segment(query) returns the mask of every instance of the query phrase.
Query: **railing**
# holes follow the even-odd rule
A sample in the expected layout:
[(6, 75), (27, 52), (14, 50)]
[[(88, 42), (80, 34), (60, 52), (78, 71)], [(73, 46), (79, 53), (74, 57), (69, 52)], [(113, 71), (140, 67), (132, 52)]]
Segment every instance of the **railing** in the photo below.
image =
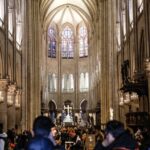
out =
[(80, 92), (88, 92), (89, 90), (89, 88), (80, 88)]
[(57, 89), (51, 88), (49, 88), (49, 92), (52, 93), (56, 93), (57, 91)]
[(67, 59), (72, 59), (74, 56), (74, 52), (72, 51), (62, 51), (62, 58)]
[(134, 126), (140, 127), (144, 126), (142, 127), (147, 126), (149, 126), (150, 124), (150, 115), (146, 112), (130, 112), (126, 114), (126, 122), (128, 126), (133, 127), (131, 126), (135, 127)]
[(73, 87), (72, 89), (62, 89), (62, 92), (65, 93), (70, 93), (74, 92), (74, 91)]
[(80, 51), (79, 54), (80, 59), (81, 58), (88, 57), (88, 52), (84, 51)]

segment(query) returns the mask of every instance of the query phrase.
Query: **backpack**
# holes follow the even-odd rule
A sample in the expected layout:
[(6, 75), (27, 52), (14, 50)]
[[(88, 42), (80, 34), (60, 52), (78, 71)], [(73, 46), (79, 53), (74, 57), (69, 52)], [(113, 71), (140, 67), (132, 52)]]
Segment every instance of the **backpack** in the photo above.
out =
[(8, 150), (9, 146), (9, 143), (7, 138), (1, 137), (0, 138), (0, 139), (4, 140), (4, 150)]

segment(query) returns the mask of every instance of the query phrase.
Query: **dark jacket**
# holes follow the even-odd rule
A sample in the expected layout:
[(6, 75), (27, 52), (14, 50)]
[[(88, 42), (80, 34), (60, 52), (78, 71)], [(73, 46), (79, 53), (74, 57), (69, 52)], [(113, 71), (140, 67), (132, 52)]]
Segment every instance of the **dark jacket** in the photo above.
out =
[(54, 150), (54, 148), (52, 142), (47, 138), (45, 138), (41, 136), (37, 136), (35, 137), (29, 141), (28, 145), (27, 146), (27, 150)]
[(117, 137), (116, 138), (114, 142), (112, 143), (107, 147), (102, 147), (104, 146), (100, 143), (97, 143), (94, 149), (95, 150), (113, 150), (121, 148), (125, 148), (131, 150), (135, 150), (137, 148), (137, 144), (135, 140), (129, 132), (125, 131), (122, 133)]

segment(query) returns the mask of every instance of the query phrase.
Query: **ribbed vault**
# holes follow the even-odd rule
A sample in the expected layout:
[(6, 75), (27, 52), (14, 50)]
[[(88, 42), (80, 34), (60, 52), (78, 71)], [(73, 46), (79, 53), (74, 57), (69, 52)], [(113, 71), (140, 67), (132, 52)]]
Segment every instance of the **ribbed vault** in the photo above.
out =
[(93, 21), (96, 15), (97, 9), (97, 1), (95, 0), (41, 0), (40, 6), (40, 10), (42, 15), (41, 18), (44, 23), (44, 27), (47, 28), (51, 22), (52, 21), (56, 23), (61, 25), (67, 22), (72, 24), (76, 25), (82, 21), (86, 22), (84, 23), (89, 23)]

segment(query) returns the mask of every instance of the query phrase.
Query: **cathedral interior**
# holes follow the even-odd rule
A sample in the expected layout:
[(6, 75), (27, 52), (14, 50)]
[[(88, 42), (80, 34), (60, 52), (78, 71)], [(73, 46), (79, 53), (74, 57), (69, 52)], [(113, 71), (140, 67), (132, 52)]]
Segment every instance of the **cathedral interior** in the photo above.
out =
[(32, 129), (33, 120), (36, 116), (41, 115), (50, 116), (56, 125), (90, 126), (91, 125), (103, 128), (108, 120), (115, 119), (119, 120), (131, 127), (142, 126), (149, 124), (150, 120), (150, 0), (0, 0), (0, 122), (3, 123), (5, 130), (16, 127), (16, 126), (21, 130), (28, 129)]

